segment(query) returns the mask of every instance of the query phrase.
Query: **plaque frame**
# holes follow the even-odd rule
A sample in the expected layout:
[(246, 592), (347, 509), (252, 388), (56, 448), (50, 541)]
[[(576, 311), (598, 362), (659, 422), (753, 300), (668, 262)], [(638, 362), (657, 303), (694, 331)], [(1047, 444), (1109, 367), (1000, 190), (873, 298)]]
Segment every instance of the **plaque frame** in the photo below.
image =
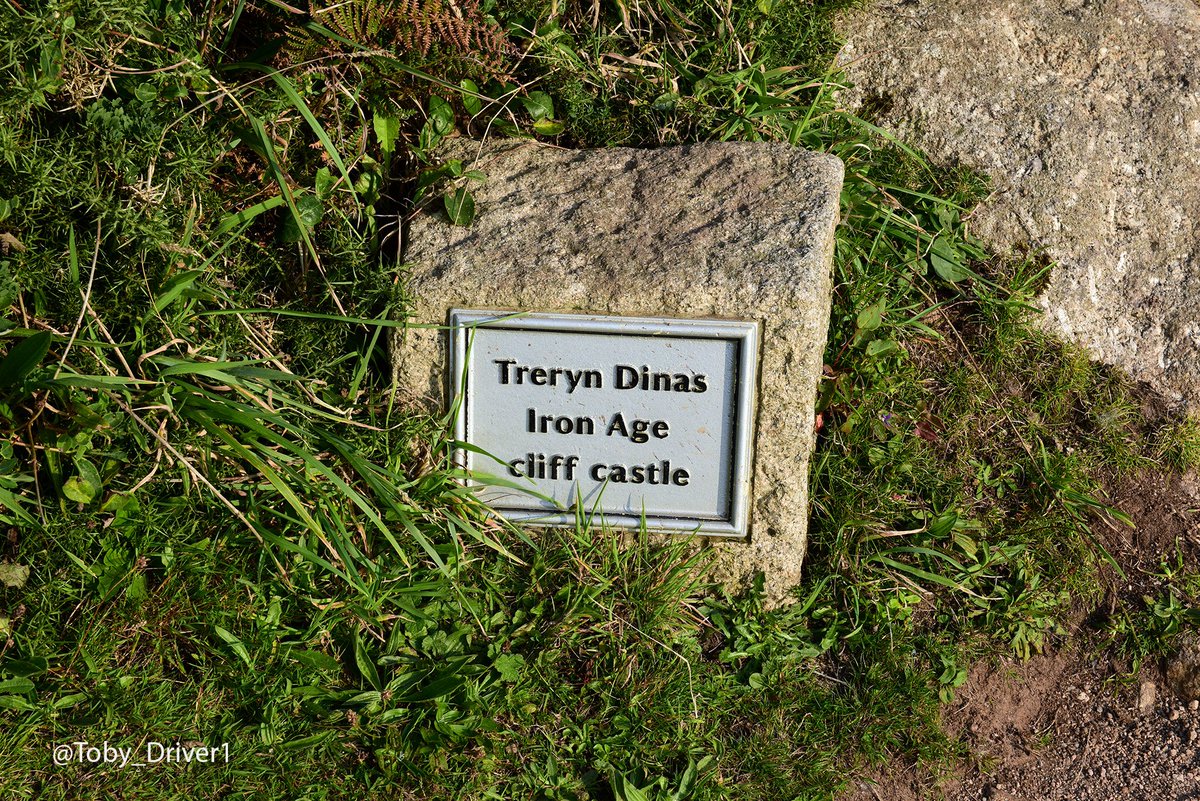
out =
[[(733, 427), (730, 449), (727, 514), (718, 518), (680, 515), (636, 514), (604, 509), (603, 492), (595, 504), (582, 510), (585, 516), (596, 515), (612, 528), (639, 530), (644, 520), (647, 530), (695, 534), (724, 538), (745, 538), (749, 535), (752, 489), (759, 351), (759, 324), (751, 321), (705, 318), (629, 317), (608, 315), (450, 308), (449, 313), (449, 368), (447, 372), (448, 395), (456, 440), (465, 444), (470, 430), (470, 389), (474, 376), (469, 351), (474, 330), (482, 327), (526, 331), (536, 334), (573, 333), (626, 336), (721, 340), (735, 345), (734, 396), (727, 424)], [(492, 508), (505, 519), (529, 525), (548, 526), (574, 525), (576, 518), (575, 504), (561, 509), (530, 510), (492, 503)], [(455, 460), (471, 476), (475, 471), (475, 452), (458, 447)], [(467, 480), (473, 486), (487, 486), (485, 479), (477, 482)]]

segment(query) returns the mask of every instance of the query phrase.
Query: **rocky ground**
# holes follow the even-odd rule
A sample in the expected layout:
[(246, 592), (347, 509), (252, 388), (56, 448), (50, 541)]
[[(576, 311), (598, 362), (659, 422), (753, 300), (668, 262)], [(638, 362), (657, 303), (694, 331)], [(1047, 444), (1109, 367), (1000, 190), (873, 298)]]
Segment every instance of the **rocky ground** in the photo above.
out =
[(1028, 663), (977, 667), (957, 702), (947, 710), (946, 725), (964, 738), (975, 756), (964, 772), (937, 780), (899, 765), (858, 779), (845, 801), (932, 799), (984, 799), (988, 801), (1181, 801), (1200, 798), (1200, 702), (1183, 700), (1167, 689), (1157, 668), (1148, 669), (1133, 684), (1113, 684), (1108, 667), (1093, 665), (1079, 653), (1061, 653), (1036, 658)]
[(1200, 798), (1200, 701), (1196, 700), (1195, 674), (1183, 669), (1200, 659), (1200, 648), (1191, 652), (1191, 664), (1175, 656), (1148, 663), (1134, 676), (1129, 665), (1095, 647), (1097, 622), (1102, 621), (1113, 598), (1142, 593), (1142, 577), (1178, 548), (1192, 571), (1200, 564), (1200, 478), (1149, 472), (1111, 489), (1118, 506), (1135, 518), (1136, 529), (1098, 525), (1096, 530), (1124, 568), (1128, 581), (1113, 580), (1106, 603), (1078, 612), (1068, 644), (1028, 660), (977, 665), (942, 718), (949, 734), (962, 739), (972, 755), (956, 773), (939, 778), (905, 765), (891, 765), (857, 779), (843, 801), (911, 801), (915, 799), (950, 799), (998, 801), (1182, 801)]

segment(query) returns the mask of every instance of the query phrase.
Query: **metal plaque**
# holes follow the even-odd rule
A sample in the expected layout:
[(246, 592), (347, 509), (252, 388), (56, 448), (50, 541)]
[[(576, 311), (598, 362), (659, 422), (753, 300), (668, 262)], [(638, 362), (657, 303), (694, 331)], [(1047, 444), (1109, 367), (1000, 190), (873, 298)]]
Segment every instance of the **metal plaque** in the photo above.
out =
[(637, 528), (644, 519), (648, 528), (742, 538), (747, 531), (758, 326), (752, 322), (454, 310), (450, 312), (451, 370), (458, 439), (468, 445), (459, 456), (485, 501), (508, 519), (550, 525), (574, 522), (577, 511), (601, 516), (612, 527)]

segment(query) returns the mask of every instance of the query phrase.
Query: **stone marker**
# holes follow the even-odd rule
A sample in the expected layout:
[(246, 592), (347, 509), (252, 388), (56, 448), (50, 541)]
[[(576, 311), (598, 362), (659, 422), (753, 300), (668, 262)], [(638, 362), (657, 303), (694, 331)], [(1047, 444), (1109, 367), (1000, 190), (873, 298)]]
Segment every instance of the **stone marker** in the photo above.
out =
[[(472, 466), (518, 486), (526, 484), (568, 506), (572, 489), (585, 497), (585, 510), (599, 502), (608, 522), (635, 526), (643, 506), (653, 528), (718, 534), (705, 543), (719, 550), (712, 577), (736, 584), (764, 571), (768, 603), (779, 604), (797, 582), (806, 545), (808, 459), (814, 443), (814, 401), (828, 325), (832, 256), (842, 172), (838, 159), (777, 144), (712, 144), (650, 150), (567, 151), (527, 142), (478, 143), (459, 140), (438, 154), (486, 172), (487, 181), (475, 191), (477, 218), (470, 227), (452, 226), (441, 211), (420, 215), (411, 221), (405, 254), (414, 322), (446, 327), (455, 309), (457, 357), (446, 330), (409, 328), (393, 341), (398, 385), (416, 403), (443, 409), (460, 388), (468, 412), (459, 433), (486, 441), (498, 459), (474, 453)], [(510, 517), (546, 516), (554, 504), (495, 486), (483, 492)]]
[(1038, 304), (1047, 312), (1046, 323), (1108, 363), (1120, 366), (1170, 399), (1200, 413), (1200, 6), (1193, 0), (926, 0), (884, 0), (846, 17), (840, 26), (848, 41), (840, 57), (855, 88), (843, 102), (868, 105), (876, 119), (941, 163), (962, 163), (991, 175), (996, 192), (971, 216), (975, 232), (999, 246), (1041, 249), (1058, 263)]

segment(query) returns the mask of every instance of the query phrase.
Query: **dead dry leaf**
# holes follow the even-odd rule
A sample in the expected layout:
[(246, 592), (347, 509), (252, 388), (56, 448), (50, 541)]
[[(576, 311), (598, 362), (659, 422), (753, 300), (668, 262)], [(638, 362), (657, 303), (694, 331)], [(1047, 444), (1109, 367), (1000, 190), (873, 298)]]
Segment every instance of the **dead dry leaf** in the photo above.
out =
[(30, 569), (26, 566), (4, 563), (0, 565), (0, 583), (7, 587), (15, 588), (19, 588), (23, 587), (29, 577)]
[(0, 232), (0, 254), (6, 254), (12, 251), (20, 253), (25, 252), (27, 248), (23, 244), (18, 238), (11, 234)]

